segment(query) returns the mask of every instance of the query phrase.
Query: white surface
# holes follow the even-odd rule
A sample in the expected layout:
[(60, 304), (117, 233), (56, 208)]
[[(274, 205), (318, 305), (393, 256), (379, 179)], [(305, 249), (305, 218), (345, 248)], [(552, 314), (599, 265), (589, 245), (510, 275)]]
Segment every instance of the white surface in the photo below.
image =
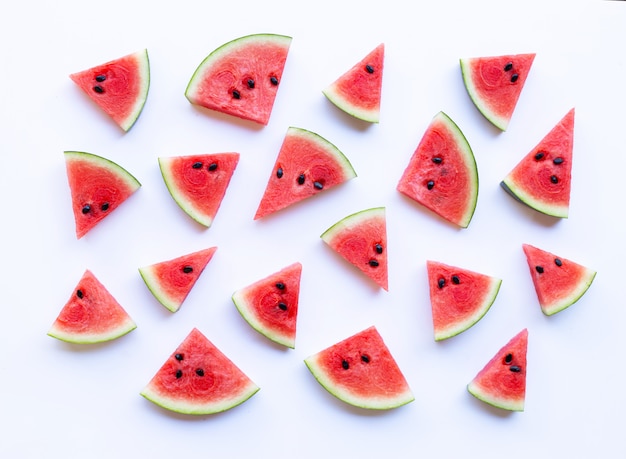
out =
[[(291, 2), (183, 2), (113, 1), (96, 3), (61, 1), (16, 2), (0, 19), (1, 149), (4, 164), (0, 171), (2, 223), (2, 366), (0, 382), (0, 457), (265, 457), (282, 458), (337, 457), (449, 457), (482, 451), (482, 457), (624, 457), (623, 415), (626, 402), (622, 356), (624, 345), (622, 182), (610, 173), (624, 168), (626, 2), (609, 1), (460, 1), (417, 3), (407, 11), (402, 1), (314, 2), (306, 8)], [(294, 39), (270, 124), (263, 128), (193, 108), (183, 96), (188, 79), (204, 56), (225, 41), (257, 31), (291, 35)], [(397, 194), (395, 185), (432, 116), (443, 109), (460, 125), (474, 150), (481, 176), (478, 208), (468, 230), (455, 229)], [(221, 415), (193, 418), (171, 414), (143, 399), (138, 393), (193, 326), (198, 327), (262, 388), (243, 405)], [(378, 327), (411, 385), (417, 399), (407, 406), (380, 414), (353, 409), (327, 394), (306, 369), (303, 358), (372, 324)], [(291, 125), (314, 130), (336, 144), (351, 160), (359, 177), (342, 186), (260, 222), (252, 219), (285, 131)], [(555, 222), (517, 204), (498, 186), (501, 179), (571, 107), (577, 107), (570, 219)], [(429, 257), (503, 278), (500, 296), (484, 319), (465, 333), (439, 344), (433, 341), (425, 269)], [(84, 238), (76, 241), (62, 151), (86, 150), (118, 161), (144, 184), (138, 193)], [(242, 157), (213, 226), (204, 231), (177, 207), (161, 181), (157, 156), (238, 150)], [(69, 346), (45, 335), (85, 268), (91, 269), (133, 316), (139, 328), (118, 341), (95, 347)], [(126, 135), (95, 108), (70, 80), (68, 74), (147, 47), (151, 60), (152, 84), (144, 113)], [(296, 350), (287, 350), (271, 344), (243, 322), (229, 298), (234, 290), (296, 260), (304, 264)], [(501, 134), (482, 118), (464, 91), (458, 58), (512, 52), (538, 53), (509, 130)], [(379, 290), (331, 253), (318, 237), (326, 228), (350, 212), (381, 205), (387, 206), (391, 290)], [(501, 345), (525, 326), (530, 334), (526, 412), (507, 414), (488, 407), (468, 394), (465, 385)], [(540, 312), (520, 247), (525, 241), (598, 269), (596, 280), (585, 296), (572, 307), (548, 319)], [(387, 44), (381, 122), (371, 126), (354, 121), (331, 105), (320, 91), (381, 41)], [(220, 247), (179, 313), (171, 314), (156, 302), (140, 278), (137, 267), (212, 245)]]

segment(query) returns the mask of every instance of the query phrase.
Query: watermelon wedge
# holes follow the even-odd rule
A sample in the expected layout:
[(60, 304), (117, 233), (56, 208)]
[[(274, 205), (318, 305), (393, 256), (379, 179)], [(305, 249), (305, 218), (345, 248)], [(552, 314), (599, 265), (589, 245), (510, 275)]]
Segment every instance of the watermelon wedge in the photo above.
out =
[(476, 206), (479, 186), (476, 162), (471, 148), (458, 126), (443, 112), (439, 112), (432, 120), (411, 158), (397, 186), (399, 192), (429, 209), (444, 219), (464, 229), (469, 225)]
[(62, 309), (48, 332), (49, 336), (71, 343), (80, 344), (94, 344), (114, 340), (130, 332), (136, 328), (136, 324), (124, 309), (90, 270), (86, 270), (73, 291), (69, 299)]
[(173, 157), (162, 157), (158, 158), (160, 169), (166, 185), (172, 197), (179, 206), (184, 211), (193, 219), (205, 227), (210, 227), (217, 213), (239, 160), (239, 153), (219, 153)]
[(467, 386), (468, 391), (478, 399), (491, 405), (503, 409), (513, 411), (524, 411), (526, 388), (528, 330), (523, 329), (498, 351), (494, 356)]
[(501, 182), (501, 187), (517, 200), (542, 213), (559, 218), (567, 218), (569, 213), (571, 185), (571, 173), (573, 154), (574, 126), (575, 111), (573, 107), (548, 133), (513, 169)]
[(259, 390), (258, 386), (246, 375), (204, 335), (194, 327), (188, 335), (170, 356), (141, 392), (142, 396), (159, 406), (175, 412), (192, 415), (206, 415), (226, 411), (246, 401)]
[(471, 99), (480, 112), (495, 126), (503, 131), (507, 129), (532, 66), (535, 57), (535, 53), (465, 58), (460, 59), (460, 65), (465, 86)]
[(355, 177), (356, 174), (350, 162), (337, 147), (324, 138), (317, 134), (301, 128), (289, 127), (285, 136), (261, 200), (254, 217), (257, 220), (331, 188)]
[(91, 100), (120, 126), (124, 131), (128, 131), (136, 122), (144, 107), (148, 94), (150, 83), (150, 68), (147, 50), (145, 49), (88, 69), (70, 75), (71, 79), (88, 95)]
[(242, 316), (254, 329), (274, 342), (290, 348), (295, 348), (295, 343), (302, 264), (297, 262), (234, 292), (231, 299)]
[(274, 34), (255, 34), (238, 38), (222, 45), (209, 54), (196, 69), (187, 87), (185, 94), (190, 103), (223, 113), (264, 125), (268, 124), (278, 89), (282, 80), (283, 72), (292, 38), (287, 36)]
[(381, 43), (365, 57), (330, 85), (323, 90), (323, 94), (336, 106), (345, 112), (359, 119), (373, 123), (378, 123), (380, 119), (380, 109), (384, 60), (384, 44)]
[(501, 280), (495, 277), (435, 261), (427, 260), (427, 270), (434, 331), (434, 337), (436, 341), (447, 339), (468, 329), (478, 322), (488, 311), (494, 302), (501, 286)]
[(140, 274), (146, 285), (158, 301), (171, 312), (177, 312), (216, 251), (216, 246), (180, 256), (170, 260), (160, 262), (139, 268)]
[(540, 249), (529, 244), (523, 244), (523, 250), (526, 256), (529, 269), (541, 309), (545, 315), (552, 315), (565, 309), (578, 301), (588, 290), (596, 276), (596, 271), (565, 258), (557, 256), (550, 252)]
[(360, 211), (343, 218), (329, 228), (321, 235), (321, 239), (331, 248), (342, 257), (357, 268), (384, 290), (388, 290), (388, 265), (386, 219), (386, 210), (383, 206)]
[(339, 399), (351, 405), (367, 409), (385, 410), (399, 407), (413, 401), (414, 396), (404, 376), (376, 328), (372, 326), (325, 349), (306, 358), (305, 363), (318, 382), (330, 393)]
[(66, 170), (71, 194), (73, 212), (75, 221), (76, 237), (80, 239), (103, 219), (109, 215), (122, 203), (128, 199), (141, 185), (139, 181), (126, 170), (116, 163), (100, 156), (85, 152), (65, 151)]

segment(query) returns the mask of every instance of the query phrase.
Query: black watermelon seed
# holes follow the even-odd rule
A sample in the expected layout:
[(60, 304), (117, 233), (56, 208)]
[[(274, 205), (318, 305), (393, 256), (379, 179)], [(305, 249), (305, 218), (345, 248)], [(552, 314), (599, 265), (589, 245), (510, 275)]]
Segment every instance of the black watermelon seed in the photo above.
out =
[(437, 283), (438, 287), (438, 288), (442, 289), (445, 285), (445, 283), (446, 283), (444, 278), (439, 278)]
[(364, 354), (362, 355), (361, 356), (361, 360), (365, 363), (369, 363), (370, 361), (370, 360), (369, 356), (368, 356)]
[(554, 258), (556, 259), (554, 261), (557, 266), (560, 267), (562, 266), (562, 260), (558, 258)]
[(455, 284), (457, 285), (460, 284), (460, 280), (458, 276), (457, 275), (453, 275), (451, 279), (454, 285)]
[(282, 178), (284, 173), (282, 168), (278, 168), (276, 174), (279, 179)]
[(255, 83), (253, 79), (251, 79), (251, 78), (247, 80), (247, 84), (250, 89), (254, 88), (255, 87)]
[(321, 182), (315, 181), (313, 184), (316, 189), (318, 190), (322, 190), (324, 186)]
[(432, 158), (432, 162), (436, 164), (440, 164), (444, 161), (443, 160), (442, 158), (437, 156)]
[(511, 62), (509, 62), (505, 65), (504, 70), (507, 72), (511, 70), (512, 70), (513, 66), (513, 63)]
[(376, 260), (373, 259), (368, 262), (369, 266), (373, 267), (377, 267), (379, 266), (379, 262)]
[(383, 250), (383, 246), (381, 244), (377, 243), (376, 245), (375, 243), (375, 250), (378, 254), (382, 254)]
[(179, 369), (178, 369), (175, 374), (175, 377), (178, 379), (182, 377), (182, 371)]
[(193, 272), (193, 267), (189, 265), (187, 265), (183, 267), (183, 272), (188, 274), (189, 273)]
[(431, 180), (427, 182), (427, 186), (426, 184), (428, 190), (432, 190), (434, 188), (435, 184), (435, 182)]
[(539, 152), (533, 157), (536, 158), (534, 159), (538, 161), (544, 158), (545, 154), (544, 152)]
[(179, 353), (176, 353), (175, 355), (175, 359), (179, 361), (182, 361), (184, 359), (183, 354)]
[(93, 87), (93, 91), (100, 94), (104, 93), (104, 89), (99, 85), (97, 85)]
[(208, 166), (208, 170), (211, 171), (215, 171), (218, 167), (217, 163), (212, 163)]
[(285, 311), (287, 310), (287, 306), (286, 303), (282, 302), (279, 302), (278, 305), (279, 309), (283, 310), (281, 311)]
[(205, 373), (203, 369), (201, 368), (197, 368), (199, 369), (196, 369), (195, 373), (199, 376), (203, 377)]
[(279, 82), (277, 77), (275, 76), (271, 76), (270, 79), (271, 84), (275, 86), (278, 85)]
[(305, 176), (304, 174), (300, 174), (297, 179), (297, 183), (301, 185), (304, 184), (305, 180)]
[(77, 297), (80, 299), (82, 299), (84, 296), (83, 291), (80, 289), (79, 288), (76, 292)]
[(89, 204), (85, 204), (82, 208), (82, 213), (85, 214), (89, 213), (91, 209), (91, 206)]
[(519, 366), (513, 365), (509, 368), (511, 370), (509, 371), (516, 372), (520, 372), (521, 370), (521, 368)]
[(100, 74), (95, 77), (95, 80), (98, 82), (102, 82), (106, 80), (106, 75)]
[(285, 288), (285, 284), (282, 282), (278, 282), (274, 285), (280, 290), (284, 290)]
[(202, 168), (203, 164), (202, 162), (198, 161), (196, 162), (194, 162), (192, 166), (193, 169), (198, 169)]
[(507, 353), (504, 360), (505, 363), (509, 364), (511, 363), (513, 359), (513, 355), (511, 353)]
[(513, 83), (514, 83), (518, 80), (519, 76), (518, 74), (513, 74), (511, 77), (510, 81)]
[(564, 159), (560, 157), (558, 157), (554, 159), (553, 162), (555, 165), (559, 165), (563, 163), (564, 161)]
[(550, 179), (553, 184), (557, 184), (559, 180), (557, 179), (559, 178), (554, 175), (553, 174), (550, 178)]
[(239, 91), (237, 90), (233, 90), (232, 93), (233, 98), (236, 99), (240, 99), (241, 97), (241, 95)]
[(371, 74), (374, 73), (374, 68), (370, 65), (369, 64), (365, 66), (365, 70), (369, 73)]
[(344, 370), (348, 370), (350, 365), (349, 365), (348, 361), (344, 360), (342, 360), (342, 367)]
[(101, 205), (101, 210), (105, 212), (109, 209), (110, 205), (108, 202), (106, 202)]
[(536, 267), (535, 265), (535, 269), (538, 273), (542, 274), (544, 272), (544, 268), (541, 266), (537, 265)]

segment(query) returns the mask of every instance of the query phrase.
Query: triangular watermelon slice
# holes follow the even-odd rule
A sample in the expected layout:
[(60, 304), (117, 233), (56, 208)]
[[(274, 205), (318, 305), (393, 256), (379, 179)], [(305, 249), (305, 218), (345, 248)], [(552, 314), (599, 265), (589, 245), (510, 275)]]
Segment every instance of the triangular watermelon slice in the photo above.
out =
[(386, 410), (404, 405), (414, 400), (413, 394), (397, 363), (376, 328), (372, 326), (304, 359), (305, 363), (318, 382), (331, 394), (348, 404), (367, 409)]
[(222, 45), (209, 54), (196, 69), (186, 89), (185, 96), (193, 104), (264, 125), (268, 124), (277, 92), (281, 82), (284, 68), (292, 38), (287, 36), (274, 34), (255, 34), (238, 38)]
[(447, 339), (460, 333), (471, 327), (481, 319), (488, 311), (495, 300), (501, 285), (501, 279), (484, 274), (434, 261), (427, 260), (427, 270), (434, 330), (434, 337), (436, 341)]
[(343, 218), (324, 232), (321, 237), (324, 242), (347, 261), (352, 264), (383, 289), (388, 290), (388, 267), (386, 217), (386, 210), (383, 206), (360, 211)]
[(470, 97), (480, 112), (494, 125), (503, 131), (507, 129), (535, 57), (535, 53), (465, 58), (459, 59), (465, 86)]
[(573, 107), (551, 130), (514, 168), (504, 179), (501, 183), (502, 188), (517, 200), (538, 211), (548, 215), (560, 218), (567, 218), (569, 213), (571, 185), (571, 173), (573, 154), (574, 126), (575, 111)]
[(177, 312), (218, 248), (216, 246), (180, 256), (175, 258), (139, 268), (140, 275), (151, 292), (160, 303), (172, 312)]
[(259, 390), (258, 386), (195, 327), (170, 356), (142, 391), (141, 395), (155, 404), (172, 411), (192, 415), (205, 415), (226, 411), (246, 401)]
[(166, 185), (171, 195), (178, 205), (192, 218), (205, 227), (210, 227), (217, 213), (239, 160), (239, 153), (217, 153), (174, 157), (162, 157), (158, 158), (160, 169)]
[(359, 119), (369, 122), (378, 123), (380, 118), (380, 109), (384, 60), (384, 44), (380, 44), (365, 57), (330, 85), (323, 90), (323, 94), (336, 106), (347, 113)]
[(528, 244), (523, 244), (523, 250), (526, 256), (530, 273), (537, 295), (540, 306), (544, 314), (552, 315), (567, 308), (576, 302), (584, 295), (591, 285), (596, 275), (596, 271), (572, 261)]
[(239, 312), (248, 323), (256, 330), (274, 342), (295, 349), (295, 344), (302, 263), (296, 262), (278, 271), (234, 292), (232, 299)]
[(397, 190), (435, 213), (444, 219), (463, 228), (468, 226), (474, 213), (477, 201), (479, 185), (477, 168), (472, 149), (458, 126), (443, 112), (439, 112), (431, 121), (410, 160), (397, 186)]
[(134, 124), (143, 110), (148, 94), (150, 83), (150, 68), (147, 50), (140, 51), (70, 75), (70, 77), (90, 98), (125, 131), (129, 130)]
[(254, 220), (259, 219), (345, 182), (350, 179), (355, 178), (356, 174), (350, 162), (337, 147), (324, 138), (317, 134), (301, 128), (289, 127), (284, 138), (265, 190), (255, 215)]
[(468, 391), (477, 398), (493, 406), (512, 411), (523, 411), (525, 403), (527, 366), (527, 353), (528, 333), (527, 329), (523, 329), (498, 351), (494, 356), (467, 386)]
[(116, 163), (100, 156), (85, 152), (65, 151), (66, 168), (72, 201), (72, 206), (75, 220), (76, 236), (79, 240), (89, 231), (131, 196), (141, 185), (139, 181), (126, 170)]
[(66, 342), (81, 344), (89, 344), (105, 342), (118, 338), (130, 332), (136, 328), (136, 324), (124, 309), (90, 270), (86, 270), (77, 285), (68, 301), (63, 307), (50, 329), (48, 335)]

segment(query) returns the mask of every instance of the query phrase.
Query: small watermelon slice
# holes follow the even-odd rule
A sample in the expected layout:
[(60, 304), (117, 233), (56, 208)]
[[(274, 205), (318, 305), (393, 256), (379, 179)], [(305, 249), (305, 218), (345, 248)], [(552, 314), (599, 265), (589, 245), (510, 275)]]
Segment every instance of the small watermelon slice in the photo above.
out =
[(125, 169), (116, 163), (100, 156), (85, 152), (65, 151), (66, 168), (72, 201), (72, 206), (75, 220), (76, 236), (79, 240), (89, 231), (131, 196), (141, 185), (139, 181)]
[(264, 125), (268, 124), (278, 89), (282, 80), (283, 72), (292, 38), (287, 36), (274, 34), (255, 34), (238, 38), (224, 44), (213, 51), (203, 60), (194, 73), (187, 87), (185, 94), (190, 103), (223, 113)]
[(232, 299), (236, 307), (242, 316), (254, 329), (274, 342), (290, 348), (295, 348), (295, 343), (302, 264), (297, 262), (234, 292)]
[(330, 85), (323, 90), (323, 94), (336, 106), (347, 113), (359, 119), (373, 123), (378, 123), (380, 119), (380, 109), (384, 60), (384, 44), (381, 43), (365, 57)]
[(503, 409), (513, 411), (524, 411), (526, 388), (528, 331), (524, 328), (504, 346), (494, 356), (467, 386), (468, 391), (478, 399), (491, 405)]
[(142, 111), (147, 99), (150, 83), (150, 68), (147, 50), (145, 49), (134, 53), (88, 69), (70, 75), (70, 77), (89, 97), (93, 101), (125, 131), (129, 130), (135, 123)]
[(175, 412), (193, 415), (206, 415), (226, 411), (246, 401), (258, 391), (259, 387), (210, 341), (196, 327), (188, 335), (171, 355), (141, 392), (142, 396), (159, 406)]
[(139, 268), (140, 275), (149, 289), (158, 301), (171, 312), (177, 312), (216, 251), (216, 246), (180, 256), (170, 260), (160, 262)]
[(173, 199), (190, 217), (205, 227), (210, 227), (217, 213), (239, 160), (239, 153), (217, 153), (209, 154), (158, 158), (160, 169), (166, 185)]
[(290, 127), (287, 131), (280, 149), (265, 190), (255, 215), (254, 220), (259, 219), (345, 182), (350, 179), (355, 178), (356, 174), (350, 162), (338, 148), (320, 135), (302, 128)]
[(351, 405), (367, 409), (385, 410), (399, 407), (413, 401), (414, 396), (400, 368), (376, 328), (372, 326), (304, 359), (305, 364), (319, 383), (330, 393), (339, 399)]
[(465, 86), (471, 99), (480, 112), (495, 126), (503, 131), (507, 129), (534, 60), (535, 53), (465, 58), (460, 59), (460, 65)]
[(542, 213), (559, 218), (567, 218), (569, 213), (571, 185), (571, 173), (573, 154), (574, 122), (575, 112), (573, 107), (551, 130), (514, 168), (504, 179), (501, 183), (502, 188), (517, 200)]
[(379, 286), (388, 291), (388, 266), (386, 220), (386, 207), (376, 207), (357, 212), (343, 218), (328, 229), (321, 235), (321, 239), (330, 247), (347, 261), (356, 267)]
[(49, 336), (71, 343), (82, 344), (94, 344), (114, 340), (130, 332), (136, 328), (136, 324), (124, 309), (90, 270), (86, 270), (77, 285), (69, 299), (62, 309), (48, 332)]
[(427, 260), (427, 270), (434, 329), (434, 337), (436, 341), (447, 339), (464, 331), (476, 324), (488, 311), (494, 302), (501, 286), (501, 280), (495, 277), (435, 261)]
[(461, 130), (444, 112), (439, 112), (432, 120), (411, 158), (397, 186), (398, 191), (429, 209), (447, 221), (464, 228), (468, 226), (474, 213), (477, 201), (479, 185), (477, 168), (472, 150)]
[(552, 315), (567, 308), (579, 300), (588, 290), (596, 276), (596, 271), (572, 261), (528, 244), (523, 244), (523, 250), (526, 256), (530, 273), (537, 295), (540, 306), (545, 315)]

